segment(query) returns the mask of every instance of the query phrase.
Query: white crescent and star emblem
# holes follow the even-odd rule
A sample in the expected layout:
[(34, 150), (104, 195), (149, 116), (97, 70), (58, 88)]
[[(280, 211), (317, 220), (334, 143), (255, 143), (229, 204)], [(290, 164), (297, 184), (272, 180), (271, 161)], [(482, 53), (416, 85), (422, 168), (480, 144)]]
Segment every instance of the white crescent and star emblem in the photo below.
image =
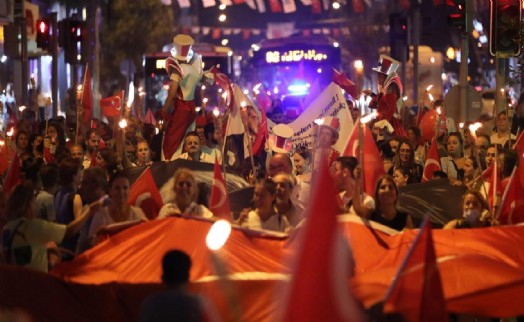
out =
[(136, 207), (140, 207), (141, 203), (145, 200), (151, 198), (151, 193), (149, 192), (145, 192), (141, 194), (136, 198), (135, 205)]
[(227, 192), (225, 187), (223, 183), (219, 180), (215, 179), (213, 179), (212, 187), (216, 187), (219, 190), (220, 194), (220, 198), (218, 202), (217, 202), (215, 206), (216, 208), (223, 207), (221, 206), (225, 203), (226, 199)]
[(115, 110), (120, 110), (121, 108), (121, 101), (120, 96), (119, 98), (118, 96), (113, 99), (115, 100), (112, 100), (111, 104), (117, 109)]
[[(437, 160), (433, 159), (427, 159), (425, 165), (425, 167), (428, 167), (430, 165), (436, 165), (439, 169), (440, 167), (440, 165)], [(428, 180), (430, 179), (426, 177), (425, 172), (423, 174), (423, 179)]]
[(359, 148), (359, 144), (360, 143), (356, 142), (353, 144), (352, 153), (354, 157), (357, 157), (358, 156)]

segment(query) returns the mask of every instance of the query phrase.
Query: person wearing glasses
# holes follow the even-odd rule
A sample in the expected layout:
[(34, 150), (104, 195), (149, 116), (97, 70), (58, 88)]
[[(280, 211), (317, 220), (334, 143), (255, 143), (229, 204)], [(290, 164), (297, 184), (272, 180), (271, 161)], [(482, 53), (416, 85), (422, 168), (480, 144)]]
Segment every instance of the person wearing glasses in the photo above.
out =
[(160, 209), (158, 218), (163, 218), (175, 215), (189, 215), (207, 218), (213, 217), (213, 213), (205, 206), (196, 202), (198, 193), (198, 189), (195, 177), (191, 170), (184, 168), (178, 168), (174, 174), (174, 184), (173, 189), (175, 196), (173, 202), (167, 203)]

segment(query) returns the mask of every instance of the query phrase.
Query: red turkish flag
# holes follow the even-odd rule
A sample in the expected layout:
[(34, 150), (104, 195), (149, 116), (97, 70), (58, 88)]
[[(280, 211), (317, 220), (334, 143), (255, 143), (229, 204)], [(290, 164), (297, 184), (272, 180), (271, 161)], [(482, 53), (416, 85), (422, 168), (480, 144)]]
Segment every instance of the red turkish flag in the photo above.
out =
[(422, 321), (427, 322), (436, 322), (449, 321), (446, 309), (446, 303), (444, 297), (441, 280), (434, 247), (432, 233), (429, 219), (426, 218), (417, 236), (386, 295), (384, 303), (384, 312), (388, 313), (393, 312), (400, 313), (407, 321), (414, 322)]
[(312, 13), (315, 14), (320, 14), (322, 11), (321, 1), (319, 0), (312, 0), (311, 3), (312, 9)]
[(349, 266), (352, 262), (348, 241), (343, 237), (337, 219), (339, 210), (336, 198), (338, 194), (328, 169), (327, 162), (322, 162), (320, 172), (316, 178), (315, 191), (312, 197), (305, 225), (297, 231), (297, 247), (294, 257), (293, 270), (290, 275), (291, 279), (283, 306), (283, 312), (278, 320), (287, 322), (302, 321), (365, 321), (364, 315), (351, 293), (351, 288), (348, 282), (352, 270)]
[(2, 189), (3, 193), (7, 196), (9, 195), (16, 185), (20, 183), (20, 161), (19, 157), (17, 153), (15, 153), (7, 171), (7, 172), (3, 185)]
[(505, 191), (503, 196), (499, 211), (497, 217), (501, 224), (504, 225), (508, 224), (510, 225), (524, 222), (524, 184), (520, 181), (519, 170), (515, 167), (512, 173)]
[(221, 34), (221, 29), (219, 28), (213, 28), (212, 31), (212, 39), (219, 39)]
[(83, 82), (82, 92), (81, 103), (83, 110), (84, 119), (84, 123), (88, 123), (92, 119), (93, 109), (93, 96), (91, 84), (91, 79), (89, 69), (87, 64)]
[(430, 148), (428, 151), (424, 167), (422, 182), (426, 182), (434, 178), (434, 172), (441, 169), (440, 159), (438, 153), (437, 145), (435, 136), (433, 136)]
[(116, 116), (120, 116), (122, 113), (121, 109), (122, 107), (122, 103), (124, 92), (125, 91), (122, 91), (117, 94), (100, 100), (100, 106), (102, 110), (102, 114), (107, 117)]
[(363, 130), (363, 156), (364, 160), (359, 160), (359, 164), (361, 165), (364, 184), (364, 191), (369, 195), (373, 196), (378, 179), (385, 174), (383, 161), (370, 129), (366, 126), (361, 126), (360, 120), (358, 120), (351, 132), (349, 136), (348, 142), (344, 151), (343, 156), (352, 156), (358, 159), (360, 158), (359, 136), (359, 130)]
[(149, 108), (146, 113), (145, 118), (144, 116), (143, 122), (146, 124), (156, 125), (156, 120), (151, 109)]
[(128, 200), (128, 204), (140, 207), (144, 212), (146, 216), (149, 220), (156, 218), (163, 204), (163, 201), (149, 167), (148, 167), (133, 184), (130, 189)]
[(17, 153), (13, 147), (12, 145), (6, 143), (5, 136), (1, 131), (0, 134), (0, 142), (3, 142), (3, 144), (0, 144), (0, 175), (2, 175), (8, 170), (10, 163), (11, 158)]
[(267, 118), (264, 105), (261, 105), (261, 111), (262, 117), (261, 122), (254, 141), (252, 147), (252, 152), (253, 156), (258, 156), (262, 151), (264, 148), (266, 140), (267, 141), (269, 133), (268, 128)]
[(0, 149), (0, 175), (3, 175), (7, 170), (9, 166), (9, 164), (6, 153), (3, 153), (3, 149)]
[(280, 1), (281, 0), (269, 0), (269, 2), (270, 8), (273, 13), (280, 13), (283, 11), (282, 4)]
[(333, 69), (334, 73), (333, 78), (333, 82), (349, 94), (354, 98), (358, 97), (357, 96), (357, 89), (356, 85), (352, 81), (348, 79), (344, 73), (340, 73), (339, 71), (334, 68)]
[(364, 10), (364, 0), (353, 0), (353, 12), (356, 13), (362, 13)]
[(229, 198), (225, 182), (221, 172), (219, 163), (217, 158), (215, 158), (214, 175), (209, 203), (209, 208), (212, 213), (216, 216), (226, 220), (231, 221), (231, 214)]

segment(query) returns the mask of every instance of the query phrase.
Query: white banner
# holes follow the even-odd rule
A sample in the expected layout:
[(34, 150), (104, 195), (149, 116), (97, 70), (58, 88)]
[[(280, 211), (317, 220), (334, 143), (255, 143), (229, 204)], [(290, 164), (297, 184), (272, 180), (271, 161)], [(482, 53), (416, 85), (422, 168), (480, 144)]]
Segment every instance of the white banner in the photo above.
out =
[[(313, 144), (313, 132), (316, 127), (315, 120), (328, 116), (338, 117), (340, 122), (339, 137), (339, 141), (332, 147), (336, 150), (343, 153), (348, 141), (350, 133), (353, 127), (353, 122), (347, 106), (344, 94), (338, 85), (332, 83), (321, 92), (318, 96), (302, 113), (296, 120), (288, 124), (294, 131), (292, 142), (294, 146), (306, 146), (311, 149)], [(268, 120), (268, 124), (271, 130), (274, 123)]]

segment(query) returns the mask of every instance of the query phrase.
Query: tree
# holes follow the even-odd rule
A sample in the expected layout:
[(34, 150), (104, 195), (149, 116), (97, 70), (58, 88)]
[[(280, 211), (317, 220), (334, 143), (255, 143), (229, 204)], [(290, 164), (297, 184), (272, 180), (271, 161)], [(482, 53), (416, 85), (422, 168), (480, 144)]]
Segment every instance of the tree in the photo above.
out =
[(123, 0), (111, 0), (105, 9), (103, 22), (100, 34), (101, 52), (100, 63), (101, 84), (107, 84), (122, 78), (119, 68), (120, 62), (126, 59), (130, 59), (136, 64), (139, 73), (142, 66), (142, 58), (144, 53), (161, 51), (163, 45), (170, 42), (174, 35), (173, 10), (171, 6), (167, 6), (156, 0), (137, 0), (133, 1)]

